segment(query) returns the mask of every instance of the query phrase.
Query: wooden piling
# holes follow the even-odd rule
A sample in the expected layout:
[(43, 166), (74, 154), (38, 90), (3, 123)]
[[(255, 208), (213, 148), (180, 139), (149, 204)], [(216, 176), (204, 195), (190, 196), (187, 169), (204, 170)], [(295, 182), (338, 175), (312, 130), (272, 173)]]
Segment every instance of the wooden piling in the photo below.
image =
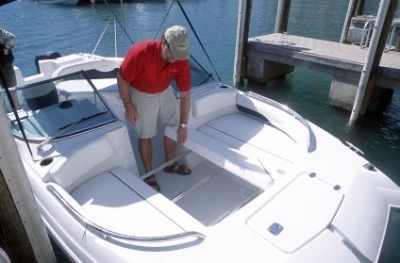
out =
[(396, 52), (400, 52), (400, 35), (398, 35), (397, 38), (395, 48), (394, 52), (395, 51)]
[(290, 11), (291, 0), (279, 0), (277, 14), (275, 28), (275, 33), (278, 33), (287, 32), (289, 15)]
[(364, 5), (365, 0), (350, 0), (349, 5), (346, 16), (340, 40), (340, 43), (346, 43), (348, 33), (351, 22), (352, 17), (360, 15), (363, 13)]
[[(350, 125), (354, 123), (358, 117), (361, 108), (368, 102), (369, 96), (364, 96), (367, 88), (372, 89), (375, 83), (377, 70), (379, 66), (382, 55), (386, 45), (387, 40), (395, 13), (399, 0), (382, 0), (380, 4), (369, 49), (361, 75), (355, 100), (349, 123)], [(371, 94), (371, 92), (367, 90), (367, 94)]]
[(234, 65), (233, 80), (234, 86), (243, 81), (243, 76), (245, 76), (247, 56), (247, 45), (249, 28), (250, 22), (251, 12), (252, 0), (240, 0), (239, 4), (238, 15), (237, 37), (236, 38), (235, 54)]
[(2, 240), (6, 243), (6, 251), (12, 262), (56, 262), (54, 254), (38, 208), (20, 156), (17, 149), (7, 121), (6, 114), (3, 106), (0, 102), (0, 191), (1, 195), (0, 202), (0, 221), (4, 231)]

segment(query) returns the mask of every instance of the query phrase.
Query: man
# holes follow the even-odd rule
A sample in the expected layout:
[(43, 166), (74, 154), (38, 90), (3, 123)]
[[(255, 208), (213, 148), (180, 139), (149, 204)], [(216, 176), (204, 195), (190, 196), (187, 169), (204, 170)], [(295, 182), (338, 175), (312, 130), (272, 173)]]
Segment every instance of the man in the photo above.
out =
[[(176, 25), (167, 29), (159, 40), (142, 41), (131, 47), (122, 63), (117, 77), (119, 92), (125, 107), (125, 118), (134, 123), (134, 129), (138, 139), (139, 150), (146, 174), (151, 171), (152, 147), (151, 140), (156, 134), (158, 118), (164, 125), (179, 125), (177, 135), (177, 142), (183, 145), (186, 141), (188, 131), (186, 125), (188, 121), (190, 109), (190, 67), (189, 36), (186, 28)], [(165, 161), (170, 161), (174, 157), (176, 142), (164, 135)], [(173, 172), (183, 175), (187, 175), (191, 173), (190, 169), (175, 162), (163, 170), (168, 173)], [(179, 108), (171, 87), (171, 79), (175, 79), (180, 93), (180, 106)], [(144, 181), (156, 190), (161, 191), (154, 174)]]

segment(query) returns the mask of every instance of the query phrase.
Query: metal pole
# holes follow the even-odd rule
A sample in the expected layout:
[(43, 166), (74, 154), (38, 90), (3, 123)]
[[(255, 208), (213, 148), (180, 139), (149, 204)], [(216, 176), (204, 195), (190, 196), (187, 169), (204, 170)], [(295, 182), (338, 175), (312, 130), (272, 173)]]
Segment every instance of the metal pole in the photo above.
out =
[(350, 0), (346, 16), (340, 39), (340, 43), (345, 43), (346, 41), (349, 28), (354, 11), (356, 6), (356, 2), (360, 1), (358, 0)]
[[(0, 205), (0, 208), (7, 210), (4, 215), (2, 210), (0, 217), (6, 218), (12, 228), (19, 233), (12, 233), (18, 236), (18, 240), (12, 241), (19, 244), (23, 247), (14, 247), (15, 253), (9, 255), (12, 261), (14, 257), (23, 257), (25, 253), (28, 253), (29, 245), (32, 249), (37, 262), (56, 262), (56, 260), (43, 222), (28, 179), (7, 120), (6, 113), (2, 104), (0, 103), (0, 183), (4, 181), (3, 187), (9, 190), (1, 193), (2, 203), (7, 196), (8, 200), (12, 199), (12, 202), (7, 203), (6, 207)], [(32, 257), (29, 262), (32, 262)]]
[(125, 30), (127, 30), (126, 25), (125, 12), (124, 11), (123, 0), (120, 0), (121, 8), (122, 9), (123, 23)]
[(239, 0), (238, 18), (237, 33), (235, 51), (234, 67), (233, 78), (234, 85), (238, 84), (241, 80), (242, 65), (243, 53), (243, 49), (245, 24), (246, 16), (247, 0)]
[(287, 30), (289, 15), (290, 10), (291, 0), (279, 0), (278, 4), (276, 21), (275, 26), (275, 33), (279, 33), (286, 32)]
[(381, 0), (372, 36), (365, 63), (364, 64), (361, 75), (355, 100), (352, 112), (349, 123), (351, 126), (355, 122), (359, 114), (363, 99), (366, 88), (371, 71), (372, 66), (381, 34), (386, 15), (387, 14), (389, 5), (391, 0)]

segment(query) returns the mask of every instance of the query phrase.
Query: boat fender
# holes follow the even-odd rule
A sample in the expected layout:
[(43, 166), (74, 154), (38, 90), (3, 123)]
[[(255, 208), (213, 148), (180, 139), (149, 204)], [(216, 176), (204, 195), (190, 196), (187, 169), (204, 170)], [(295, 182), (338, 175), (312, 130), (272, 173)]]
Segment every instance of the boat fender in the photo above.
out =
[(35, 57), (35, 65), (38, 73), (42, 73), (40, 71), (39, 65), (39, 61), (42, 60), (49, 59), (53, 59), (61, 57), (61, 55), (57, 52), (53, 51), (49, 51), (47, 52), (46, 52), (39, 54)]

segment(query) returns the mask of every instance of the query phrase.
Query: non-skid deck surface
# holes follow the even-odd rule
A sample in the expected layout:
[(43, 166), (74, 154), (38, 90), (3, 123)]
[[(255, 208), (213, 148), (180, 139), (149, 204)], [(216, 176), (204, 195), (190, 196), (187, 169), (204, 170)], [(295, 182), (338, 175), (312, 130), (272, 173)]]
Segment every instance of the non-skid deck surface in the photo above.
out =
[(166, 173), (163, 171), (157, 173), (156, 177), (161, 189), (161, 193), (199, 221), (206, 226), (214, 225), (260, 193), (260, 189), (222, 169), (216, 165), (208, 161), (204, 161), (192, 168), (192, 173), (186, 176), (170, 173)]

